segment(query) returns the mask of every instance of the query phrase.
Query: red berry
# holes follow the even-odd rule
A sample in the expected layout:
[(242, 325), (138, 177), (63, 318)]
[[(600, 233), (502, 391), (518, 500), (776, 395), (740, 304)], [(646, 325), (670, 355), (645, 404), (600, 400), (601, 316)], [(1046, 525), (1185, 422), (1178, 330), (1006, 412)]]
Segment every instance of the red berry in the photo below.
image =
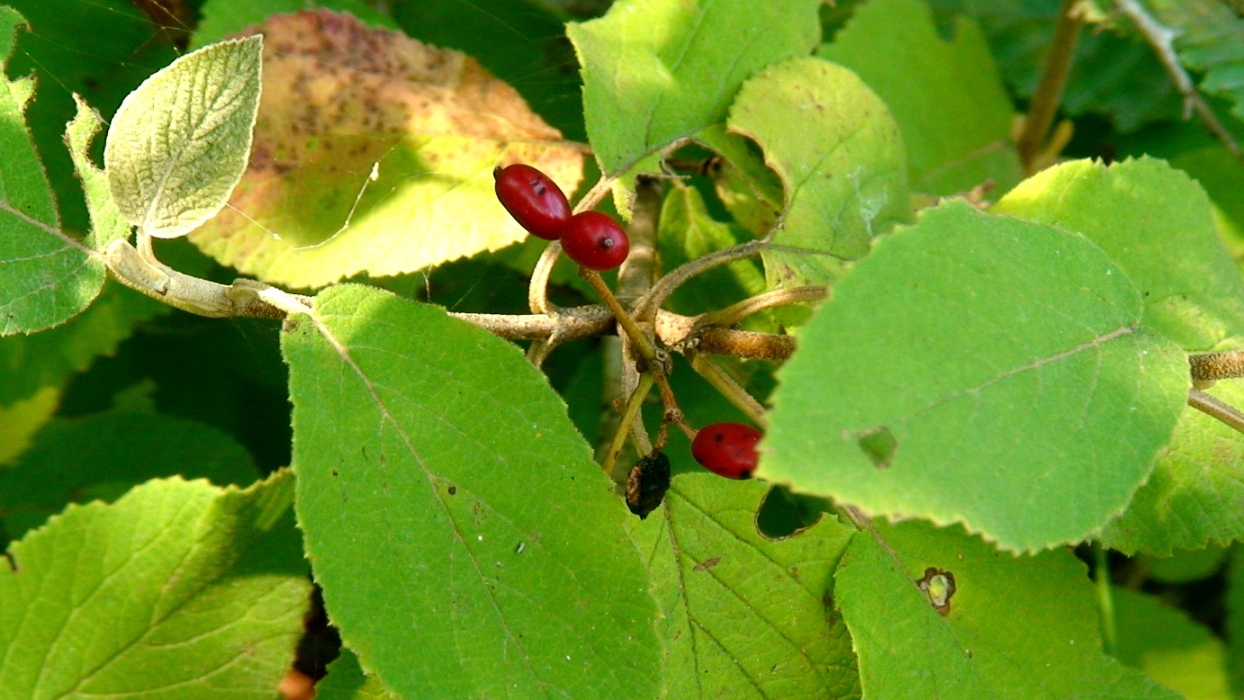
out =
[(568, 257), (576, 263), (586, 268), (597, 271), (606, 271), (618, 267), (627, 257), (629, 250), (629, 240), (625, 232), (613, 218), (606, 214), (594, 211), (586, 211), (573, 216), (562, 232), (562, 245)]
[(558, 240), (562, 229), (570, 219), (571, 211), (567, 198), (560, 188), (545, 174), (533, 167), (521, 163), (494, 170), (495, 189), (498, 200), (520, 225), (534, 235), (547, 240)]
[(692, 453), (697, 462), (709, 470), (721, 476), (733, 479), (749, 479), (757, 464), (758, 456), (755, 447), (763, 435), (759, 430), (744, 424), (729, 422), (722, 422), (707, 426), (698, 431), (692, 443)]

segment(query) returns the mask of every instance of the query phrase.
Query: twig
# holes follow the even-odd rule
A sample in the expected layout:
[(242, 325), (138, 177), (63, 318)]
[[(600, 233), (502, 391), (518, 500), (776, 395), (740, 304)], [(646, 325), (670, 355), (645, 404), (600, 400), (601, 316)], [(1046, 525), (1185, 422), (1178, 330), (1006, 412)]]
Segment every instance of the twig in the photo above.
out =
[(290, 294), (254, 280), (239, 279), (230, 285), (224, 285), (181, 273), (158, 262), (150, 251), (146, 256), (127, 241), (121, 239), (111, 242), (104, 255), (105, 261), (114, 278), (126, 286), (166, 304), (198, 315), (215, 318), (236, 317), (271, 318), (284, 318), (291, 310), (304, 311), (310, 309), (314, 301), (312, 297)]
[(1097, 542), (1093, 546), (1095, 557), (1094, 577), (1097, 590), (1103, 651), (1107, 654), (1113, 655), (1117, 646), (1117, 631), (1115, 609), (1108, 557), (1108, 549)]
[(1189, 356), (1190, 373), (1194, 382), (1211, 382), (1222, 379), (1239, 378), (1244, 378), (1244, 351), (1237, 350), (1224, 352), (1197, 354)]
[(769, 308), (791, 304), (812, 302), (824, 300), (828, 295), (828, 286), (811, 285), (799, 287), (771, 290), (738, 302), (728, 307), (703, 314), (696, 321), (696, 327), (715, 326), (729, 327), (758, 312)]
[(747, 331), (710, 327), (702, 330), (696, 337), (695, 349), (703, 353), (773, 361), (783, 361), (789, 358), (797, 347), (795, 337)]
[(665, 301), (677, 288), (690, 279), (708, 270), (739, 260), (754, 256), (771, 247), (769, 242), (763, 239), (751, 241), (710, 253), (690, 261), (669, 272), (653, 286), (651, 290), (636, 303), (635, 309), (636, 317), (640, 319), (650, 319)]
[(1244, 433), (1244, 414), (1234, 407), (1198, 389), (1193, 388), (1188, 392), (1188, 405), (1207, 414), (1239, 432)]
[(676, 398), (665, 373), (654, 373), (654, 378), (660, 392), (664, 410), (661, 429), (663, 434), (666, 424), (672, 423), (685, 433), (689, 439), (694, 437), (695, 431), (685, 420), (685, 415), (677, 403)]
[(767, 425), (766, 414), (764, 407), (727, 373), (710, 360), (698, 353), (694, 353), (691, 358), (692, 368), (712, 386), (753, 422), (764, 429)]
[(1075, 7), (1079, 0), (1062, 0), (1055, 32), (1044, 67), (1041, 79), (1032, 97), (1023, 130), (1017, 140), (1017, 148), (1025, 171), (1031, 173), (1035, 171), (1036, 156), (1040, 152), (1060, 104), (1083, 22)]
[(1184, 119), (1189, 118), (1193, 110), (1197, 113), (1207, 130), (1218, 139), (1230, 154), (1237, 159), (1241, 157), (1240, 149), (1229, 132), (1216, 117), (1206, 101), (1195, 88), (1190, 77), (1181, 64), (1173, 44), (1176, 33), (1159, 22), (1136, 0), (1114, 0), (1118, 9), (1131, 20), (1153, 49), (1169, 77), (1184, 100)]
[(616, 428), (608, 449), (602, 463), (602, 468), (608, 476), (616, 480), (615, 472), (617, 459), (625, 444), (626, 436), (631, 432), (630, 428), (638, 415), (643, 403), (653, 384), (654, 380), (651, 373), (643, 373), (640, 378), (639, 383), (635, 391), (630, 394), (622, 417)]

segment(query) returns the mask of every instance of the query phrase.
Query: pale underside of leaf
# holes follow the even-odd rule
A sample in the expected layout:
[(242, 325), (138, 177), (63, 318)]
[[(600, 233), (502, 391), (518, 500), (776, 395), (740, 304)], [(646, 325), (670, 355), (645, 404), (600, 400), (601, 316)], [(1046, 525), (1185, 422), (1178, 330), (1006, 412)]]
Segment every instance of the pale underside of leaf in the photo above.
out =
[(149, 78), (123, 101), (112, 121), (105, 147), (106, 172), (112, 197), (121, 213), (143, 233), (167, 239), (184, 235), (220, 210), (244, 171), (252, 144), (252, 131), (259, 103), (262, 38), (252, 37), (215, 44), (184, 56)]

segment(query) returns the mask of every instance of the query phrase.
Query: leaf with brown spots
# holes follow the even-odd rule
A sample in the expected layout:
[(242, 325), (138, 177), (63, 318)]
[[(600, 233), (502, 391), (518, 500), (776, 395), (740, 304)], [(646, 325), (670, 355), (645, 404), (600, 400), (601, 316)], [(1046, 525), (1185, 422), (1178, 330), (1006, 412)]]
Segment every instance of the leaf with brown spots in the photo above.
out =
[(1067, 548), (1027, 556), (1010, 556), (956, 527), (939, 529), (918, 520), (889, 525), (877, 519), (872, 527), (853, 538), (834, 575), (834, 596), (859, 658), (860, 681), (865, 697), (907, 700), (931, 698), (1057, 700), (1072, 698), (1171, 700), (1179, 696), (1103, 653), (1093, 586), (1087, 578), (1085, 568)]
[(492, 171), (496, 165), (523, 161), (544, 171), (570, 193), (581, 179), (583, 155), (530, 110), (517, 92), (461, 53), (429, 47), (390, 30), (370, 29), (349, 15), (320, 11), (274, 16), (254, 30), (265, 35), (263, 93), (249, 168), (233, 194), (228, 209), (190, 235), (193, 242), (218, 261), (270, 282), (304, 288), (320, 287), (353, 275), (389, 276), (512, 245), (527, 235), (494, 199)]

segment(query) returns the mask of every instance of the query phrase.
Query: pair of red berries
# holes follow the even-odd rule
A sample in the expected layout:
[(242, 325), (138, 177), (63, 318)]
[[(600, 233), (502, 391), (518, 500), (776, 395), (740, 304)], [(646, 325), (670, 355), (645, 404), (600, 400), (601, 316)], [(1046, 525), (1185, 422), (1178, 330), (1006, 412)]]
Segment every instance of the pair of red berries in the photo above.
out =
[(629, 240), (625, 232), (613, 218), (601, 212), (587, 211), (572, 216), (568, 200), (560, 188), (542, 172), (528, 165), (516, 164), (494, 170), (495, 190), (499, 201), (518, 223), (535, 236), (548, 240), (560, 240), (568, 257), (580, 266), (600, 272), (616, 268), (625, 260), (629, 251)]
[(692, 442), (692, 454), (696, 461), (710, 471), (724, 477), (735, 479), (749, 479), (757, 466), (758, 456), (755, 446), (764, 435), (758, 430), (745, 424), (729, 422), (722, 422), (709, 425), (698, 431)]

